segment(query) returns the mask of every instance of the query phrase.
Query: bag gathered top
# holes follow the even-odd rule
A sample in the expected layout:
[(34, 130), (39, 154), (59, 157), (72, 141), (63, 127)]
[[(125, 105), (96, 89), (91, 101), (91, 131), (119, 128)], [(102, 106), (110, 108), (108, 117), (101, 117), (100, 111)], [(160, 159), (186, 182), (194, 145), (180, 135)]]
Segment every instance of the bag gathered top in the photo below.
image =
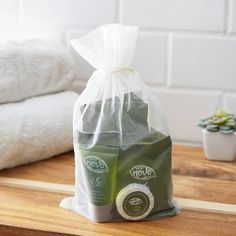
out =
[(160, 108), (158, 100), (144, 83), (136, 71), (130, 66), (134, 53), (139, 27), (116, 24), (108, 24), (99, 27), (81, 38), (73, 40), (71, 43), (74, 49), (96, 69), (89, 80), (85, 89), (78, 99), (74, 107), (73, 128), (73, 133), (75, 157), (75, 196), (63, 199), (60, 206), (78, 213), (93, 221), (102, 222), (129, 220), (148, 220), (175, 215), (176, 211), (172, 199), (171, 152), (172, 144), (166, 120)]

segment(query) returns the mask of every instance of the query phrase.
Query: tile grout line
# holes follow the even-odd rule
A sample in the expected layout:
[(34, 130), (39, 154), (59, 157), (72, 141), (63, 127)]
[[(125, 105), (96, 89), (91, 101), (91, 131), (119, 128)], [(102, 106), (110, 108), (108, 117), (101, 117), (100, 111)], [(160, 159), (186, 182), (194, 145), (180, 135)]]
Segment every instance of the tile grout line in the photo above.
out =
[[(13, 178), (5, 177), (0, 177), (0, 186), (15, 187), (29, 189), (45, 191), (54, 193), (58, 193), (70, 195), (73, 195), (74, 191), (74, 185), (66, 184), (62, 184), (46, 182), (30, 180)], [(224, 214), (231, 214), (236, 215), (236, 204), (231, 204), (215, 202), (206, 201), (191, 199), (175, 197), (174, 199), (178, 206), (183, 209), (190, 210), (209, 212), (219, 213)]]
[(224, 21), (224, 28), (225, 32), (227, 35), (231, 33), (230, 30), (231, 32), (231, 16), (232, 12), (231, 11), (232, 7), (232, 3), (231, 0), (226, 0), (225, 3), (225, 10), (224, 14), (225, 12)]
[(117, 1), (116, 4), (116, 19), (118, 23), (122, 23), (122, 4), (123, 4), (122, 0), (115, 0)]
[(18, 0), (17, 3), (17, 11), (18, 25), (18, 30), (21, 30), (22, 28), (22, 3), (23, 5), (22, 0)]
[(117, 23), (120, 23), (121, 21), (121, 1), (120, 0), (116, 0), (116, 4), (115, 19)]
[(165, 74), (166, 80), (165, 87), (167, 87), (167, 88), (171, 85), (172, 71), (172, 45), (173, 47), (172, 42), (173, 44), (172, 36), (173, 35), (169, 34), (165, 37), (167, 37), (166, 42), (166, 69), (165, 67), (166, 71), (166, 76)]

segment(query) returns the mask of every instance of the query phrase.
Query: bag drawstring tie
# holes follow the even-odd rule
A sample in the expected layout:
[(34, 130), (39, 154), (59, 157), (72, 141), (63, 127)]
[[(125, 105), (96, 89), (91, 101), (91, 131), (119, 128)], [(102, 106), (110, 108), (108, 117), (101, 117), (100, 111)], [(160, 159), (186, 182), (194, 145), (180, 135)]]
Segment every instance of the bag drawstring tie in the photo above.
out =
[(139, 74), (131, 67), (122, 67), (124, 68), (110, 70), (100, 69), (95, 70), (92, 75), (91, 78), (91, 79), (97, 76), (102, 74), (103, 76), (107, 78), (107, 77), (110, 78), (112, 74), (117, 73), (119, 73), (127, 71), (127, 72), (135, 74), (136, 77), (141, 78)]

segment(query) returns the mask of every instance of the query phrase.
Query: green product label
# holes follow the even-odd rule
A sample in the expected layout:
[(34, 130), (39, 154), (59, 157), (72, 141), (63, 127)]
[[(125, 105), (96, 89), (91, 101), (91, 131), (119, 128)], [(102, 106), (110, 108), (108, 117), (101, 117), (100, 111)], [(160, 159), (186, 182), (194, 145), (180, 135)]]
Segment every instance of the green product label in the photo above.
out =
[(84, 180), (86, 184), (86, 193), (90, 202), (95, 205), (99, 206), (103, 206), (109, 204), (111, 204), (114, 200), (115, 196), (117, 169), (118, 149), (101, 147), (97, 147), (89, 150), (80, 149), (80, 154), (82, 159), (83, 165), (83, 169), (85, 176)]
[(143, 180), (145, 181), (156, 177), (155, 171), (150, 167), (145, 165), (137, 165), (133, 167), (130, 171), (131, 176), (135, 179), (139, 180)]
[(88, 156), (84, 159), (84, 163), (87, 168), (91, 171), (95, 173), (101, 174), (104, 173), (109, 172), (108, 167), (105, 161), (100, 158), (96, 156)]
[(140, 141), (140, 144), (130, 146), (128, 149), (120, 151), (118, 163), (118, 167), (117, 188), (118, 192), (122, 190), (126, 186), (133, 183), (146, 184), (155, 198), (153, 212), (156, 212), (168, 209), (173, 208), (171, 201), (172, 192), (171, 169), (171, 141), (170, 137), (163, 137), (160, 133), (156, 133), (153, 138), (147, 141), (151, 141), (143, 144)]
[(135, 217), (143, 215), (149, 209), (150, 203), (148, 196), (144, 193), (139, 191), (135, 191), (126, 196), (123, 202), (123, 209), (126, 214), (130, 216)]
[[(84, 158), (84, 164), (86, 171), (87, 180), (88, 186), (88, 196), (93, 204), (98, 205), (105, 205), (111, 202), (113, 198), (113, 192), (114, 190), (108, 187), (112, 185), (113, 184), (109, 182), (112, 181), (112, 175), (110, 175), (108, 166), (104, 160), (99, 157), (95, 156), (88, 156)], [(109, 191), (111, 190), (112, 192)]]
[(107, 180), (109, 171), (108, 167), (105, 161), (100, 158), (96, 156), (87, 156), (84, 160), (84, 164), (87, 169), (88, 172), (89, 170), (89, 174), (87, 171), (87, 175), (89, 187), (89, 193), (88, 191), (89, 196), (93, 203), (98, 204), (103, 204), (108, 201), (109, 203), (109, 197), (107, 192), (104, 188), (104, 184), (107, 184)]

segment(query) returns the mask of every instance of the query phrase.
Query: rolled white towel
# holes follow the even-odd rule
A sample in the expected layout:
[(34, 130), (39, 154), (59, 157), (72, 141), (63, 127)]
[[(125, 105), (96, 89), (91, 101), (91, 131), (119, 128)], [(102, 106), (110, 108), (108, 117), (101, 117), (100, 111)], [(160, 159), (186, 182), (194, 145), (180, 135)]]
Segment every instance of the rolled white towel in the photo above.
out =
[(46, 39), (24, 39), (20, 40), (0, 42), (0, 103), (13, 102), (20, 101), (30, 97), (67, 90), (77, 90), (77, 74), (73, 60), (71, 56), (63, 46), (62, 44)]
[(0, 105), (0, 169), (8, 168), (48, 158), (61, 153), (68, 151), (72, 149), (72, 127), (73, 107), (78, 95), (73, 92), (63, 92), (60, 93), (33, 98), (26, 100), (23, 102)]

